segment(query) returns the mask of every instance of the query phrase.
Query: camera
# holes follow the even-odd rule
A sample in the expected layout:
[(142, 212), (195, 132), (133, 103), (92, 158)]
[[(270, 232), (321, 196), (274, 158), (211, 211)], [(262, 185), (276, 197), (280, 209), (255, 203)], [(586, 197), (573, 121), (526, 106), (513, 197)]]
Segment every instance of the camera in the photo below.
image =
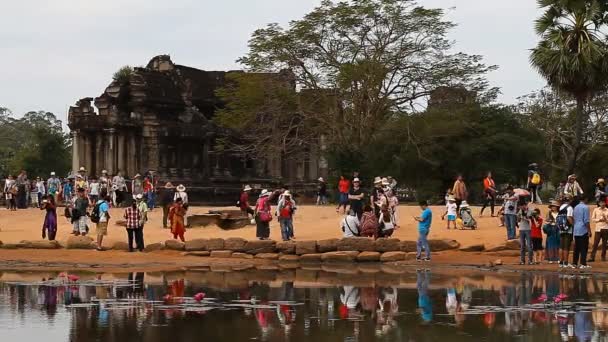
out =
[(508, 209), (511, 211), (512, 211), (516, 208), (512, 205), (511, 205), (507, 207), (509, 208)]

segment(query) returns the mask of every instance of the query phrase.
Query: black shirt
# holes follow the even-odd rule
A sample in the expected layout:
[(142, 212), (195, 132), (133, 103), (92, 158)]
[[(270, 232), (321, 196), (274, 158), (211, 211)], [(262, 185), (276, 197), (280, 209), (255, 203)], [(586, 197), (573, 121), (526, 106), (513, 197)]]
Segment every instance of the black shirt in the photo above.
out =
[(160, 204), (164, 206), (173, 203), (174, 193), (174, 189), (163, 188), (159, 190), (160, 194)]
[[(356, 212), (359, 212), (363, 210), (364, 196), (361, 200), (350, 199), (350, 208)], [(361, 188), (357, 189), (351, 188), (349, 195), (356, 196), (363, 194), (364, 194), (363, 190)]]

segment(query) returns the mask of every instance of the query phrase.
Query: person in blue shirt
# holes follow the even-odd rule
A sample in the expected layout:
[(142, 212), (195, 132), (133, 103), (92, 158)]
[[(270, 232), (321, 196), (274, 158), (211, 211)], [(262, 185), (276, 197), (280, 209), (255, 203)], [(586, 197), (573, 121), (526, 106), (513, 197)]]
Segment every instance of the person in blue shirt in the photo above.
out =
[(582, 269), (591, 268), (587, 264), (587, 256), (589, 243), (589, 239), (591, 238), (592, 234), (590, 226), (590, 216), (588, 207), (582, 199), (574, 208), (573, 213), (573, 219), (574, 223), (573, 228), (573, 232), (575, 244), (573, 259), (573, 265), (577, 267), (580, 259), (581, 264), (578, 268)]
[(416, 260), (419, 261), (423, 260), (421, 255), (423, 248), (426, 252), (426, 257), (423, 259), (426, 261), (430, 261), (430, 253), (431, 253), (427, 237), (429, 233), (432, 222), (432, 211), (428, 207), (428, 203), (425, 201), (421, 201), (419, 204), (422, 210), (422, 213), (420, 217), (415, 217), (415, 220), (419, 222), (418, 225), (418, 230), (419, 234), (417, 242), (417, 253)]

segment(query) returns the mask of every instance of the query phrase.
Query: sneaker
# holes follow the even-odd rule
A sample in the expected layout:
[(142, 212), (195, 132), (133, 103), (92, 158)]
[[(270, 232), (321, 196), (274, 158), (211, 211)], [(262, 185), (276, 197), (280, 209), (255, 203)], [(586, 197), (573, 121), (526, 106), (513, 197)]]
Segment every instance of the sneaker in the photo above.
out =
[(579, 269), (589, 269), (592, 267), (588, 265), (581, 265), (580, 264)]
[(523, 261), (518, 264), (520, 265), (525, 265), (525, 261), (524, 263)]
[(430, 262), (431, 260), (431, 258), (424, 258), (423, 260), (427, 262)]
[(423, 261), (422, 260), (422, 258), (420, 257), (416, 257), (416, 261), (419, 262)]
[(577, 266), (572, 264), (567, 264), (565, 267), (573, 269), (577, 268)]
[(533, 265), (536, 263), (530, 262), (528, 262), (528, 265)]

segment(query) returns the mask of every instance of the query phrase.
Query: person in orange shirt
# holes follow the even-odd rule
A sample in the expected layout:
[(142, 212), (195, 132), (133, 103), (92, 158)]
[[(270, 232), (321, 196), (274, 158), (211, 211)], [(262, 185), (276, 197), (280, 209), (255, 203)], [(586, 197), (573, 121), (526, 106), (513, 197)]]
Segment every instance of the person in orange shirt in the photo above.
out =
[(344, 176), (340, 176), (340, 179), (338, 185), (339, 194), (339, 198), (338, 207), (336, 208), (336, 212), (340, 214), (340, 208), (343, 207), (343, 214), (347, 213), (346, 212), (346, 208), (349, 202), (349, 197), (348, 199), (350, 188), (350, 181)]
[(488, 171), (487, 177), (483, 180), (484, 192), (484, 196), (485, 200), (479, 216), (483, 216), (483, 213), (487, 206), (489, 205), (491, 209), (491, 216), (495, 218), (495, 201), (497, 192), (495, 183), (492, 177), (492, 173)]

